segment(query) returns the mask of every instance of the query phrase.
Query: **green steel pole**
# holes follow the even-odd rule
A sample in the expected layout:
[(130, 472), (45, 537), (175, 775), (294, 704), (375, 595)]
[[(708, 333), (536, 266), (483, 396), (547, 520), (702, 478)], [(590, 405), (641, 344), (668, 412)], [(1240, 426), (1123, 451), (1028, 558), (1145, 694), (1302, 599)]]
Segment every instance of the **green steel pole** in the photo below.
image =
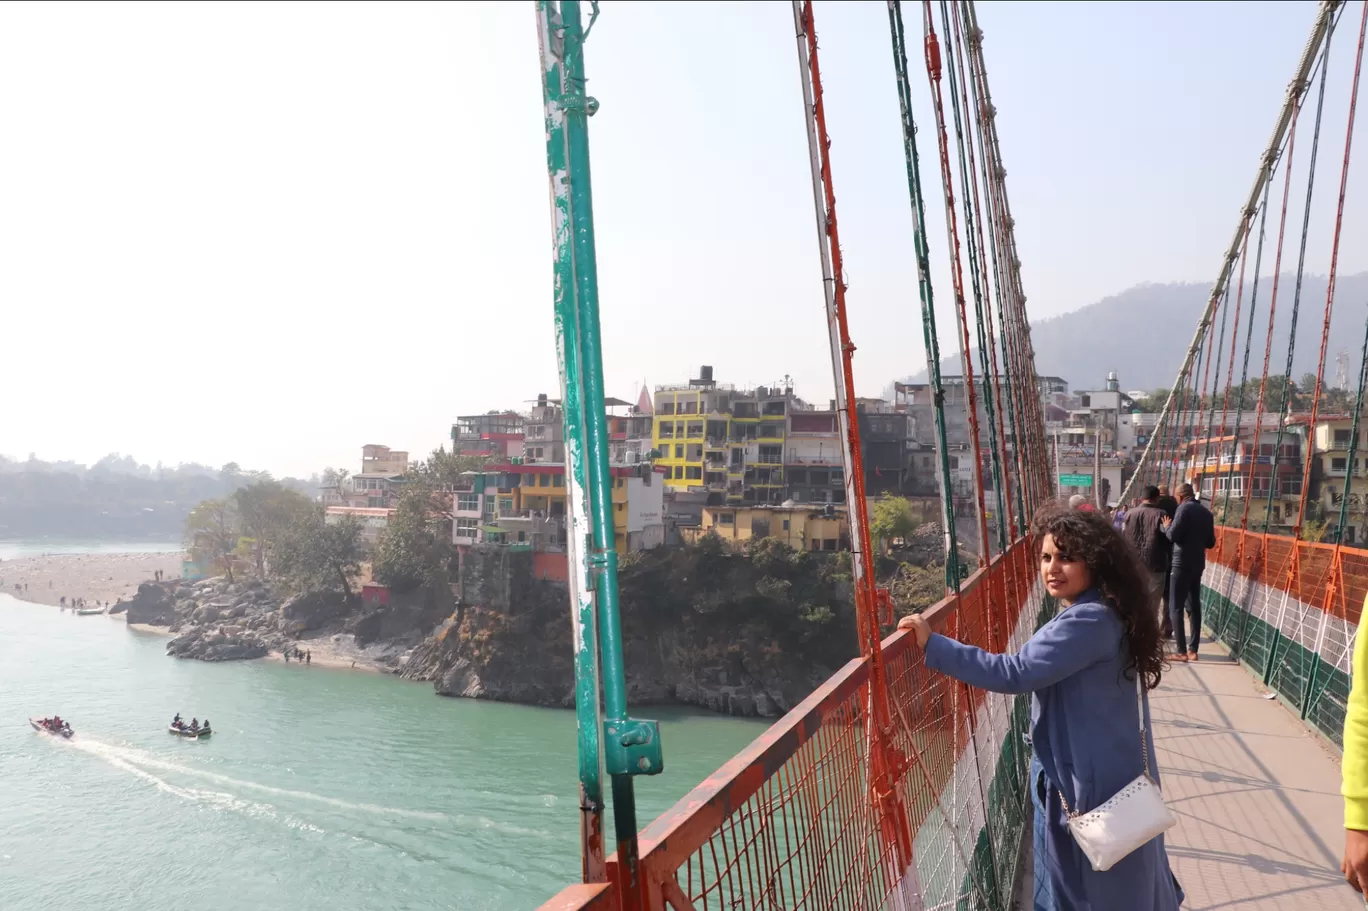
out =
[[(567, 107), (567, 136), (571, 167), (570, 189), (580, 352), (582, 359), (584, 439), (567, 441), (567, 450), (580, 445), (587, 468), (593, 545), (591, 558), (597, 604), (608, 749), (629, 727), (612, 509), (608, 435), (605, 416), (587, 118), (598, 105), (585, 95), (583, 36), (579, 0), (562, 2), (568, 84), (577, 95)], [(628, 894), (637, 894), (637, 832), (632, 772), (609, 759), (608, 769), (611, 777), (618, 856)]]
[[(585, 93), (584, 42), (587, 33), (578, 0), (565, 0), (557, 7), (548, 0), (538, 0), (539, 20), (543, 26), (547, 83), (559, 81), (558, 104), (550, 103), (554, 92), (548, 89), (548, 145), (559, 129), (564, 168), (558, 171), (554, 152), (549, 154), (557, 255), (557, 343), (561, 361), (567, 461), (567, 500), (573, 518), (569, 546), (572, 563), (572, 593), (576, 610), (577, 704), (579, 711), (582, 783), (587, 762), (585, 728), (599, 723), (597, 695), (602, 688), (604, 713), (601, 730), (603, 763), (611, 778), (618, 859), (616, 877), (631, 908), (640, 892), (633, 776), (664, 771), (658, 723), (628, 716), (613, 517), (612, 484), (604, 392), (587, 119), (597, 111), (598, 103)], [(601, 776), (597, 750), (592, 758), (599, 787), (599, 817), (601, 823)], [(594, 637), (600, 661), (592, 661)]]
[[(606, 856), (603, 840), (603, 800), (600, 701), (595, 608), (586, 542), (590, 512), (584, 497), (587, 488), (585, 463), (577, 446), (567, 460), (568, 579), (571, 596), (575, 667), (575, 696), (580, 789), (582, 876), (584, 882), (606, 881)], [(548, 167), (551, 192), (554, 254), (554, 324), (561, 385), (565, 439), (582, 441), (584, 415), (582, 399), (574, 250), (571, 237), (571, 209), (565, 103), (567, 81), (561, 19), (555, 3), (539, 0), (536, 5), (542, 58)]]

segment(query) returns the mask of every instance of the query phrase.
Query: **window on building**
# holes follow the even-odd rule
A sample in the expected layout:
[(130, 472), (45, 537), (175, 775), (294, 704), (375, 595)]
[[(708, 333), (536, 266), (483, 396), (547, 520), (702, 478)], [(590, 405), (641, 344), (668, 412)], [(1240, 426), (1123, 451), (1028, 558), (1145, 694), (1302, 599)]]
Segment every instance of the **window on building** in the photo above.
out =
[(660, 414), (665, 415), (673, 415), (675, 412), (675, 400), (671, 398), (667, 400), (663, 400), (658, 404), (657, 408)]
[(668, 421), (662, 421), (660, 424), (660, 430), (659, 435), (661, 439), (672, 439), (674, 435), (674, 422)]
[(680, 413), (687, 414), (694, 414), (698, 413), (698, 402), (696, 399), (682, 403)]
[(1346, 458), (1331, 458), (1331, 472), (1345, 472), (1347, 462)]
[(700, 421), (695, 422), (689, 422), (687, 426), (687, 434), (688, 438), (701, 438), (704, 434), (704, 424)]
[(675, 449), (675, 458), (680, 459), (684, 459), (684, 454), (685, 448), (683, 444), (676, 444)]
[(735, 519), (734, 514), (728, 512), (717, 514), (717, 524), (728, 526), (734, 525)]
[(551, 487), (551, 476), (548, 474), (539, 474), (538, 486), (543, 487)]
[(1338, 445), (1348, 445), (1351, 438), (1351, 429), (1334, 429), (1334, 442)]
[(472, 494), (460, 494), (458, 497), (458, 503), (457, 508), (461, 511), (478, 511), (480, 507), (478, 494), (470, 493)]
[(504, 514), (512, 512), (513, 508), (513, 502), (512, 498), (500, 498), (499, 503), (499, 511)]
[(786, 531), (790, 531), (790, 520), (786, 518), (782, 520), (782, 530)]
[(833, 551), (837, 550), (838, 539), (823, 539), (822, 544), (822, 549), (825, 551)]
[(702, 466), (687, 466), (685, 476), (687, 480), (702, 480)]
[(473, 518), (456, 518), (455, 523), (457, 536), (464, 537), (474, 537), (478, 526), (478, 520)]

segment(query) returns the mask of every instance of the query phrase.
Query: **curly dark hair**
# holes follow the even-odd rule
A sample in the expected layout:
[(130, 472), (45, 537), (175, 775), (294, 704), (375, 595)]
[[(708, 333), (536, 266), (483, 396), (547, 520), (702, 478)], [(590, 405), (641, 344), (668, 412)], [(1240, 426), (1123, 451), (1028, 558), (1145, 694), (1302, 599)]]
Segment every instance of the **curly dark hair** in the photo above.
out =
[(1142, 674), (1147, 689), (1157, 688), (1167, 663), (1149, 573), (1134, 548), (1101, 513), (1067, 508), (1065, 504), (1049, 504), (1040, 510), (1032, 521), (1032, 532), (1036, 542), (1037, 559), (1044, 535), (1049, 534), (1060, 552), (1085, 564), (1095, 586), (1122, 622), (1130, 660), (1125, 670), (1135, 670)]

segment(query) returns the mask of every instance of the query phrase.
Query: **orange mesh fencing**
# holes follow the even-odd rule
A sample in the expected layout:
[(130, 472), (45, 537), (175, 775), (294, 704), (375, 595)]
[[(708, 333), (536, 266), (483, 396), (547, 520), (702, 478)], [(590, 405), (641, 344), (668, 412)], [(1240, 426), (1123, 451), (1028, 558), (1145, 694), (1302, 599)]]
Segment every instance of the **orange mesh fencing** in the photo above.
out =
[[(664, 909), (838, 909), (897, 908), (917, 900), (925, 907), (1004, 907), (1015, 868), (1021, 828), (1026, 756), (1020, 744), (1026, 713), (1008, 699), (966, 687), (927, 669), (910, 635), (896, 632), (882, 643), (893, 722), (888, 740), (905, 761), (882, 793), (873, 760), (868, 661), (854, 659), (741, 752), (640, 833), (639, 887), (627, 889), (615, 858), (610, 859), (610, 889), (590, 894), (580, 885), (565, 890), (542, 907), (559, 911), (594, 907)], [(1032, 543), (1025, 538), (968, 579), (959, 595), (946, 598), (925, 612), (934, 627), (963, 641), (998, 650), (1016, 646), (1037, 624), (1043, 603), (1036, 592)], [(889, 827), (890, 814), (900, 814), (913, 834), (912, 863), (903, 869)]]

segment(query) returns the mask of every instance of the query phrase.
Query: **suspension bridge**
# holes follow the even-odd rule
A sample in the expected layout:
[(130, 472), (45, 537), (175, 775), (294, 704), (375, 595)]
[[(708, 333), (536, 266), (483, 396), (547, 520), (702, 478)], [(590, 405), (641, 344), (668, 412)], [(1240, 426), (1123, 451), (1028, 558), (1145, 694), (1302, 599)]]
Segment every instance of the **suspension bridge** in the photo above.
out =
[[(980, 692), (927, 670), (909, 636), (892, 633), (893, 603), (875, 580), (854, 395), (854, 364), (820, 56), (812, 0), (792, 2), (799, 85), (806, 113), (814, 208), (851, 525), (851, 561), (860, 655), (665, 814), (639, 829), (632, 780), (665, 768), (659, 728), (628, 712), (621, 643), (598, 304), (587, 125), (598, 103), (586, 94), (585, 41), (599, 10), (585, 14), (578, 0), (537, 0), (555, 258), (555, 320), (566, 420), (571, 608), (574, 613), (582, 874), (544, 909), (1008, 909), (1028, 871), (1028, 698)], [(1313, 6), (1311, 30), (1256, 168), (1255, 180), (1170, 393), (1119, 501), (1132, 500), (1144, 485), (1194, 482), (1219, 519), (1218, 537), (1203, 584), (1204, 621), (1215, 655), (1170, 669), (1151, 701), (1167, 799), (1181, 819), (1167, 840), (1189, 908), (1362, 908), (1337, 870), (1343, 840), (1338, 756), (1359, 614), (1368, 592), (1368, 550), (1354, 548), (1350, 532), (1364, 517), (1357, 452), (1368, 360), (1367, 319), (1351, 414), (1328, 416), (1322, 398), (1368, 6), (1325, 1)], [(925, 0), (920, 5), (887, 0), (889, 44), (897, 84), (928, 377), (933, 391), (945, 534), (946, 597), (926, 611), (935, 629), (992, 651), (1015, 651), (1054, 613), (1035, 572), (1028, 517), (1057, 491), (1042, 405), (980, 21), (973, 0)], [(940, 342), (943, 330), (959, 351), (975, 476), (969, 517), (951, 490)], [(1293, 349), (1303, 306), (1324, 318), (1309, 410), (1294, 408)], [(1348, 113), (1341, 136), (1324, 124), (1332, 47), (1354, 63), (1343, 70)], [(1337, 195), (1325, 262), (1307, 251), (1316, 198)], [(918, 47), (933, 105), (914, 111), (909, 43)], [(945, 240), (951, 287), (933, 288), (930, 236)], [(957, 519), (977, 530), (978, 563), (961, 572)], [(1307, 267), (1329, 269), (1325, 300), (1302, 300)], [(1323, 454), (1343, 472), (1317, 478), (1326, 500), (1310, 500), (1314, 467)], [(945, 218), (929, 212), (923, 186), (938, 177)], [(954, 326), (937, 326), (936, 291), (954, 301)], [(1275, 318), (1290, 313), (1288, 350), (1274, 351)], [(606, 790), (612, 793), (613, 847), (605, 836)]]

